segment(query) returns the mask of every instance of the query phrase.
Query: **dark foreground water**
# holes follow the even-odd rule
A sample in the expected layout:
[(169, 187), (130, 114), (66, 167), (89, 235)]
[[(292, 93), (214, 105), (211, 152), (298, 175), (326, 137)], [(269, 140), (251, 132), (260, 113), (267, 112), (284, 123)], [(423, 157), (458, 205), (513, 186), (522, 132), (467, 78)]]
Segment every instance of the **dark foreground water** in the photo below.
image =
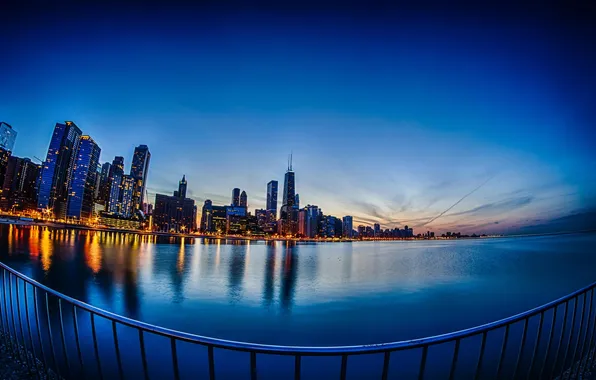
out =
[[(596, 234), (453, 241), (314, 243), (294, 244), (205, 239), (174, 239), (126, 234), (1, 225), (0, 230), (0, 260), (18, 271), (70, 296), (99, 307), (139, 320), (187, 332), (227, 339), (272, 344), (322, 346), (388, 342), (444, 333), (504, 318), (563, 296), (596, 280)], [(351, 378), (370, 378), (382, 369), (382, 355), (351, 361), (351, 368), (360, 367)], [(292, 375), (293, 358), (279, 358), (276, 363), (259, 360), (267, 365), (262, 375), (269, 371), (272, 379)], [(227, 354), (217, 361), (230, 364), (219, 370), (224, 376), (242, 368), (247, 376), (248, 354)], [(341, 358), (314, 358), (310, 364), (313, 377), (325, 376), (322, 368), (339, 369)], [(200, 347), (197, 352), (181, 352), (182, 361), (199, 361), (207, 355)], [(137, 357), (138, 336), (123, 333), (131, 349), (125, 354)], [(157, 349), (147, 353), (153, 366), (162, 360), (162, 353)], [(111, 335), (110, 326), (99, 321), (98, 328)], [(82, 322), (81, 334), (91, 337)], [(157, 342), (153, 345), (169, 347), (169, 342)], [(417, 360), (404, 356), (399, 363)], [(110, 364), (103, 363), (105, 373), (111, 370)], [(135, 377), (138, 367), (128, 368)], [(310, 378), (306, 362), (304, 376)]]

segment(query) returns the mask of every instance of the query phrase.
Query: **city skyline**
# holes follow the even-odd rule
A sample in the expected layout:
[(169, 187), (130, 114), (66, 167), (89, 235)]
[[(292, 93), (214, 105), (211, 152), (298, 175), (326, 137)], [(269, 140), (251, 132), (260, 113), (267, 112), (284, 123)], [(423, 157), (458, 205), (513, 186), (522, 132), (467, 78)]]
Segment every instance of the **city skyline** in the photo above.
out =
[[(313, 28), (308, 32), (287, 14), (225, 14), (214, 11), (217, 21), (197, 29), (193, 16), (171, 11), (163, 16), (164, 24), (151, 31), (158, 13), (143, 11), (131, 24), (128, 11), (114, 17), (122, 22), (93, 21), (85, 8), (55, 11), (57, 17), (23, 19), (21, 27), (8, 27), (8, 53), (3, 65), (16, 74), (6, 79), (0, 98), (0, 117), (19, 132), (13, 155), (44, 158), (53, 123), (71, 119), (102, 148), (101, 164), (123, 154), (127, 174), (138, 143), (151, 148), (151, 163), (147, 177), (147, 191), (151, 203), (157, 193), (171, 193), (184, 173), (188, 179), (188, 196), (201, 206), (206, 198), (218, 205), (229, 204), (231, 188), (245, 189), (251, 209), (266, 209), (266, 185), (270, 180), (282, 181), (287, 153), (293, 151), (297, 190), (302, 205), (315, 204), (332, 216), (352, 215), (354, 225), (380, 223), (383, 228), (408, 225), (419, 230), (510, 233), (533, 231), (525, 226), (545, 225), (542, 229), (552, 231), (594, 226), (596, 203), (595, 163), (592, 101), (595, 87), (588, 70), (596, 61), (578, 36), (581, 27), (565, 24), (555, 40), (548, 19), (492, 20), (483, 29), (474, 29), (473, 21), (463, 16), (458, 26), (438, 24), (431, 13), (415, 21), (389, 22), (395, 14), (374, 23), (365, 15), (351, 21), (335, 15), (308, 16)], [(87, 51), (75, 66), (66, 59), (58, 64), (49, 59), (56, 51), (75, 52), (78, 48)], [(75, 26), (84, 21), (86, 26), (76, 37), (64, 31), (55, 20)], [(72, 90), (55, 97), (55, 87), (70, 82)]]

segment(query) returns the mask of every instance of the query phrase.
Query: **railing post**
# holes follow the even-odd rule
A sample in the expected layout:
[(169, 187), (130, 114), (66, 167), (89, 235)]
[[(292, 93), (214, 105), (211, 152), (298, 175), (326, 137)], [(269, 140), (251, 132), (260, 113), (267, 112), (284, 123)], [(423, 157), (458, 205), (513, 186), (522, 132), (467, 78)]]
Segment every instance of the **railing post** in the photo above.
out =
[(40, 325), (38, 306), (37, 304), (38, 300), (37, 287), (33, 286), (34, 309), (34, 312), (36, 321), (38, 340), (42, 357), (42, 362), (46, 370), (47, 375), (49, 376), (49, 366), (46, 359), (45, 355), (45, 351), (43, 346), (43, 342), (41, 334), (41, 323)]
[(95, 320), (94, 314), (92, 311), (90, 314), (91, 323), (92, 335), (93, 343), (98, 370), (98, 374), (100, 379), (103, 379), (103, 377), (100, 358), (99, 354), (98, 343), (96, 335)]
[(580, 323), (577, 336), (577, 340), (574, 348), (573, 351), (570, 369), (569, 368), (570, 373), (568, 378), (570, 378), (573, 373), (575, 368), (575, 364), (576, 356), (579, 346), (580, 341), (582, 337), (582, 333), (584, 321), (584, 316), (586, 309), (587, 298), (587, 294), (585, 292), (584, 295), (582, 305), (582, 312), (580, 318)]
[(480, 352), (475, 373), (475, 380), (479, 380), (481, 371), (483, 358), (486, 344), (487, 335), (487, 331), (484, 331), (482, 335), (482, 340)]
[(25, 311), (28, 334), (32, 352), (32, 359), (35, 370), (39, 378), (41, 378), (41, 374), (38, 366), (36, 350), (35, 349), (32, 335), (31, 328), (29, 313), (28, 301), (27, 292), (27, 284), (24, 280), (23, 283), (24, 293)]
[(214, 380), (215, 378), (215, 369), (214, 358), (213, 347), (212, 345), (208, 345), (208, 354), (209, 370), (209, 374), (210, 380)]
[(534, 348), (530, 362), (529, 370), (527, 374), (527, 379), (530, 379), (534, 366), (535, 358), (539, 349), (540, 341), (542, 333), (544, 317), (544, 312), (543, 310), (540, 314), (539, 324), (538, 328), (537, 337), (534, 346)]
[(70, 366), (67, 349), (63, 319), (62, 303), (62, 299), (58, 298), (59, 315), (60, 321), (60, 330), (63, 350), (64, 358), (69, 376), (72, 376), (72, 372)]
[(119, 344), (118, 339), (116, 322), (112, 319), (112, 326), (114, 342), (115, 352), (116, 355), (119, 374), (120, 379), (123, 380), (124, 378), (122, 363), (120, 353)]
[(179, 372), (177, 356), (176, 341), (176, 339), (172, 337), (170, 340), (171, 340), (172, 361), (174, 373), (174, 377), (176, 380), (180, 379)]
[(294, 370), (294, 380), (300, 380), (301, 374), (301, 356), (299, 355), (295, 355)]
[(2, 267), (2, 274), (3, 294), (3, 298), (4, 310), (6, 325), (8, 344), (12, 353), (13, 358), (15, 358), (15, 349), (13, 341), (12, 334), (10, 327), (10, 319), (8, 313), (8, 308), (6, 298), (7, 300), (6, 293), (6, 278), (5, 274), (6, 270)]
[(80, 370), (81, 368), (81, 374), (82, 378), (85, 378), (85, 373), (84, 366), (81, 349), (80, 345), (80, 341), (78, 325), (77, 307), (73, 303), (72, 307), (73, 311), (73, 322), (77, 352), (79, 360)]
[[(582, 345), (581, 354), (580, 364), (580, 368), (584, 367), (582, 366), (588, 367), (588, 363), (590, 355), (592, 351), (592, 347), (594, 331), (596, 329), (596, 325), (592, 323), (593, 319), (593, 306), (594, 292), (594, 288), (592, 288), (591, 291), (589, 312), (588, 315), (588, 321), (586, 333), (586, 337)], [(584, 350), (586, 348), (589, 350), (586, 354)]]
[(49, 299), (47, 291), (45, 291), (46, 314), (47, 318), (48, 326), (48, 331), (51, 350), (52, 357), (55, 368), (57, 373), (59, 377), (61, 376), (60, 365), (57, 361), (55, 351), (52, 331), (50, 314), (49, 307)]
[(251, 380), (257, 380), (257, 372), (256, 357), (256, 353), (253, 351), (251, 351), (250, 354), (250, 364), (251, 376)]
[(343, 354), (342, 357), (341, 363), (341, 367), (340, 380), (344, 380), (346, 379), (347, 371), (347, 362), (348, 358), (347, 354)]
[(521, 344), (518, 355), (515, 367), (514, 374), (513, 378), (515, 379), (518, 378), (518, 374), (519, 366), (523, 353), (525, 346), (527, 335), (529, 321), (529, 317), (526, 317), (524, 321), (524, 325), (523, 330)]
[(552, 320), (550, 329), (549, 334), (548, 342), (546, 347), (544, 361), (542, 362), (542, 366), (541, 366), (538, 378), (540, 379), (544, 378), (542, 376), (544, 372), (544, 370), (548, 363), (549, 352), (552, 344), (552, 341), (554, 337), (555, 329), (557, 314), (558, 306), (555, 306), (554, 308)]
[(569, 348), (572, 342), (573, 336), (575, 329), (575, 320), (577, 311), (578, 299), (577, 295), (574, 299), (574, 306), (572, 314), (571, 323), (571, 328), (568, 341), (564, 351), (562, 367), (560, 374), (561, 377), (564, 373), (569, 351)]
[(563, 320), (563, 324), (561, 329), (561, 333), (555, 354), (553, 358), (553, 364), (547, 378), (551, 379), (553, 374), (556, 370), (556, 369), (559, 357), (560, 350), (563, 343), (564, 336), (568, 318), (569, 301), (565, 301), (565, 308)]
[(143, 370), (145, 380), (149, 380), (148, 368), (147, 367), (146, 353), (145, 349), (143, 331), (142, 329), (138, 329), (139, 335), (139, 340), (141, 352), (141, 355)]
[(389, 369), (390, 357), (391, 352), (389, 351), (385, 351), (384, 356), (383, 369), (382, 376), (382, 380), (387, 380), (388, 376)]
[(425, 379), (424, 378), (424, 375), (426, 363), (428, 349), (428, 345), (425, 345), (423, 348), (420, 366), (418, 379), (421, 380)]

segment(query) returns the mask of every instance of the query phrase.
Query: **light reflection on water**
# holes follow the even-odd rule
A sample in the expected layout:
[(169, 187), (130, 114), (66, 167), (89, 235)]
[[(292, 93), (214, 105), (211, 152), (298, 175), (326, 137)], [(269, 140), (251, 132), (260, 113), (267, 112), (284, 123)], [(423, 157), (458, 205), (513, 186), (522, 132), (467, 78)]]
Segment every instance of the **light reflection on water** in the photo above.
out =
[(14, 268), (59, 291), (96, 306), (140, 320), (184, 331), (229, 339), (278, 344), (323, 345), (374, 343), (406, 339), (452, 331), (502, 318), (557, 298), (596, 280), (596, 260), (593, 249), (596, 238), (594, 234), (487, 240), (407, 242), (304, 243), (262, 242), (236, 240), (174, 238), (94, 231), (83, 231), (2, 225), (0, 229), (0, 259)]

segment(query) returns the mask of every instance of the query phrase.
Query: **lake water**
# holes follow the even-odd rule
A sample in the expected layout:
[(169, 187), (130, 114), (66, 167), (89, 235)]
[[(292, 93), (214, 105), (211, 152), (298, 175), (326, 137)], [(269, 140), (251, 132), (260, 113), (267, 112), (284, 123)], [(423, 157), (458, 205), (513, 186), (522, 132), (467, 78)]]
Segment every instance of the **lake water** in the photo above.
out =
[(61, 292), (93, 305), (139, 320), (187, 332), (221, 338), (252, 342), (291, 345), (343, 345), (388, 342), (444, 333), (500, 319), (548, 302), (596, 281), (596, 234), (589, 234), (451, 241), (365, 242), (337, 243), (298, 243), (166, 238), (130, 234), (1, 225), (0, 230), (0, 260), (15, 269)]

